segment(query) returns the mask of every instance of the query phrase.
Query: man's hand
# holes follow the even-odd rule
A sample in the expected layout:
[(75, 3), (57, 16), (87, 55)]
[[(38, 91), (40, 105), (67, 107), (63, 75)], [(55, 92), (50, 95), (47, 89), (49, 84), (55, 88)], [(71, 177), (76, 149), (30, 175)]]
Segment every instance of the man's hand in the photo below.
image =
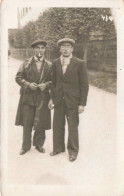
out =
[(79, 115), (80, 114), (84, 112), (84, 106), (80, 105), (79, 104), (78, 111)]
[(46, 87), (46, 84), (44, 83), (40, 84), (38, 86), (42, 92), (43, 91), (44, 91)]
[(36, 83), (30, 83), (29, 88), (34, 91), (35, 91), (38, 87)]
[(53, 100), (51, 98), (48, 104), (49, 109), (52, 110), (54, 107)]

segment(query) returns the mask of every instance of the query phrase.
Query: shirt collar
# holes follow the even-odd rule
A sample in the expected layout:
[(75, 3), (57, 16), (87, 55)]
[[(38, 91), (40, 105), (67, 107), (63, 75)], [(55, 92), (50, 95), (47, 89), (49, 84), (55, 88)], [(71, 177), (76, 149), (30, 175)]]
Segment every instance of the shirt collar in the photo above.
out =
[(63, 58), (67, 59), (71, 59), (73, 56), (71, 52), (70, 56), (66, 57), (65, 57), (61, 55), (60, 57), (62, 61)]
[(60, 58), (63, 59), (63, 58), (67, 59), (71, 59), (72, 57), (72, 52), (69, 57), (68, 55), (67, 57), (61, 55)]
[(38, 58), (35, 54), (34, 57), (35, 61), (41, 61), (41, 63), (44, 59), (44, 56), (40, 58)]

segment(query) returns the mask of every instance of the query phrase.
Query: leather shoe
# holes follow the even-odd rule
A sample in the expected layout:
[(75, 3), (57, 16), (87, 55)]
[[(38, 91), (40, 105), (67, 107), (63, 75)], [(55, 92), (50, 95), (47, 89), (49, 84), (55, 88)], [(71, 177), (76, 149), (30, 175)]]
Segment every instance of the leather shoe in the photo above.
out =
[(77, 157), (73, 155), (70, 155), (69, 157), (69, 161), (73, 162), (74, 161), (75, 161)]
[(65, 151), (56, 152), (54, 151), (50, 153), (50, 156), (54, 156), (60, 153), (65, 152)]
[(45, 153), (45, 149), (44, 148), (40, 146), (37, 146), (35, 147), (36, 149), (37, 150), (41, 153)]
[(22, 155), (26, 153), (27, 153), (28, 150), (25, 150), (21, 149), (19, 154)]

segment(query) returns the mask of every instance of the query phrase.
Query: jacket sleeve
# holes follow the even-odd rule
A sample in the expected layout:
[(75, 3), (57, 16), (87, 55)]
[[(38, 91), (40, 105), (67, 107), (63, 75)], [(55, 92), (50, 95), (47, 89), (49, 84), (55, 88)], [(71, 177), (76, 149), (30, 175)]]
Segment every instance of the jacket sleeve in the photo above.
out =
[(24, 66), (25, 68), (25, 62), (22, 64), (21, 65), (16, 75), (16, 78), (15, 79), (18, 84), (23, 88), (25, 89), (29, 87), (30, 82), (27, 81), (25, 77)]
[(88, 79), (87, 73), (86, 66), (84, 61), (81, 61), (79, 65), (79, 73), (78, 71), (79, 75), (79, 79), (80, 93), (80, 98), (79, 105), (81, 105), (85, 106), (87, 102), (87, 97), (89, 88)]

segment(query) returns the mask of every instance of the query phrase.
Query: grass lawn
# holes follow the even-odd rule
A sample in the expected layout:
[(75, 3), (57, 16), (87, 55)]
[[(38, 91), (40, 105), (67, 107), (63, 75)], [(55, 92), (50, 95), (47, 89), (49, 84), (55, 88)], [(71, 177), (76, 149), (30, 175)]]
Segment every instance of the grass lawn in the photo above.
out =
[(112, 93), (116, 94), (117, 90), (117, 78), (115, 74), (104, 72), (101, 71), (100, 73), (100, 71), (88, 70), (88, 74), (89, 82), (90, 84), (97, 87)]

